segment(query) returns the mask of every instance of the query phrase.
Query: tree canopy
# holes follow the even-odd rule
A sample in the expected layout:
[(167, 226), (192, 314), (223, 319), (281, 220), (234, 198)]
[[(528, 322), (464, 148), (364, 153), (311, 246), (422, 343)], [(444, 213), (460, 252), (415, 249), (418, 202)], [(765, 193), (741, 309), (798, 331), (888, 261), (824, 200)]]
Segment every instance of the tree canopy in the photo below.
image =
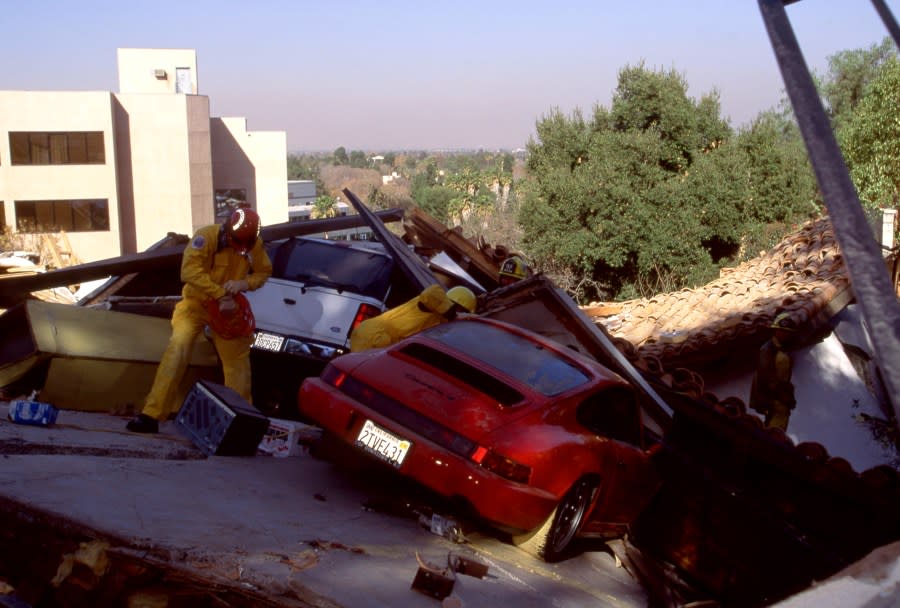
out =
[(686, 79), (675, 71), (651, 70), (642, 65), (621, 69), (610, 109), (597, 105), (589, 121), (577, 110), (567, 117), (557, 110), (537, 121), (536, 138), (529, 143), (527, 164), (529, 184), (520, 219), (528, 251), (541, 263), (555, 265), (592, 277), (595, 293), (575, 294), (583, 298), (635, 297), (703, 282), (715, 277), (721, 262), (740, 258), (747, 235), (768, 222), (790, 222), (813, 210), (814, 185), (804, 157), (798, 153), (796, 136), (773, 116), (761, 118), (745, 132), (736, 134), (720, 116), (718, 94), (714, 91), (694, 100), (687, 95)]
[(900, 64), (896, 47), (890, 38), (885, 38), (881, 43), (868, 48), (842, 51), (828, 58), (830, 70), (820, 88), (825, 101), (853, 182), (864, 205), (871, 208), (896, 206), (900, 192), (900, 126), (894, 116), (900, 100)]
[(867, 88), (878, 75), (883, 65), (891, 58), (897, 55), (896, 47), (890, 38), (886, 37), (881, 43), (865, 49), (855, 49), (842, 51), (828, 57), (829, 70), (819, 87), (835, 128), (840, 129), (845, 121), (851, 117), (854, 111), (866, 94)]

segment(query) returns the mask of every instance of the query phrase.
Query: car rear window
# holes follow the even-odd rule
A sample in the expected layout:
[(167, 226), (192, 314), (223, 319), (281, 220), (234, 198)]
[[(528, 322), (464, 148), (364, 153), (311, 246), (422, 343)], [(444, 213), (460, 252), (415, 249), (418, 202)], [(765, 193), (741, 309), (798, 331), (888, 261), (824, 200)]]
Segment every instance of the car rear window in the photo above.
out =
[(482, 361), (487, 368), (493, 368), (523, 383), (542, 395), (552, 397), (584, 384), (589, 381), (589, 376), (581, 369), (554, 352), (532, 341), (497, 327), (483, 323), (462, 320), (444, 324), (425, 330), (428, 337)]
[(342, 241), (321, 241), (294, 237), (287, 240), (276, 249), (273, 258), (273, 276), (282, 279), (315, 283), (328, 287), (346, 290), (383, 301), (386, 297), (389, 289), (393, 260), (388, 256), (377, 252), (353, 247)]
[(455, 377), (466, 384), (487, 395), (503, 406), (507, 407), (523, 401), (524, 397), (521, 393), (488, 372), (472, 366), (450, 355), (419, 343), (411, 343), (402, 348), (401, 352)]

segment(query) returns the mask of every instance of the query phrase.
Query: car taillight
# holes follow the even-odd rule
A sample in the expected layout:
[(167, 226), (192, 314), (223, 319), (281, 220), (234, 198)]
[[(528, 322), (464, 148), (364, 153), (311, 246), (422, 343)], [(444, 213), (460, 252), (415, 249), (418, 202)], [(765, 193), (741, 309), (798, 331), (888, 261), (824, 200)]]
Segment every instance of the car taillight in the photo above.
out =
[(348, 375), (333, 365), (327, 365), (320, 375), (321, 380), (339, 389)]
[(530, 477), (531, 471), (530, 467), (523, 465), (481, 446), (475, 449), (470, 457), (473, 461), (492, 472), (512, 481), (520, 483), (527, 483)]
[(380, 314), (381, 310), (376, 307), (366, 303), (361, 303), (357, 311), (350, 329), (350, 333), (360, 324), (364, 321)]

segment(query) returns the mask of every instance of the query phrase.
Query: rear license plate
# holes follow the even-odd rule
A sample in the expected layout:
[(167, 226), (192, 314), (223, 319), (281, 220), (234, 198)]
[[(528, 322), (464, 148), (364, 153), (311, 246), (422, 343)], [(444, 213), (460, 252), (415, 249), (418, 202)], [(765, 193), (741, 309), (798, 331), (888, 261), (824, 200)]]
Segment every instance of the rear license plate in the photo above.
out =
[(378, 426), (370, 420), (366, 420), (356, 440), (356, 444), (377, 457), (389, 463), (395, 467), (399, 468), (412, 444), (409, 440), (399, 438)]
[(256, 335), (253, 346), (258, 349), (276, 352), (279, 352), (284, 341), (284, 337), (282, 336), (275, 335), (262, 332), (258, 332)]

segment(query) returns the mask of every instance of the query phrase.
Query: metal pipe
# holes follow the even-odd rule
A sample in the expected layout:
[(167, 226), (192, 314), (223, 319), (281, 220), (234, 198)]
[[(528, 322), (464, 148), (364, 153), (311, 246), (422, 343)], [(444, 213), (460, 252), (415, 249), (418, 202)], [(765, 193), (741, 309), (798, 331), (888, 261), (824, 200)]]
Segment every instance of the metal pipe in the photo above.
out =
[(900, 48), (900, 28), (892, 14), (883, 0), (872, 0), (873, 5), (878, 13), (893, 39), (896, 45)]

